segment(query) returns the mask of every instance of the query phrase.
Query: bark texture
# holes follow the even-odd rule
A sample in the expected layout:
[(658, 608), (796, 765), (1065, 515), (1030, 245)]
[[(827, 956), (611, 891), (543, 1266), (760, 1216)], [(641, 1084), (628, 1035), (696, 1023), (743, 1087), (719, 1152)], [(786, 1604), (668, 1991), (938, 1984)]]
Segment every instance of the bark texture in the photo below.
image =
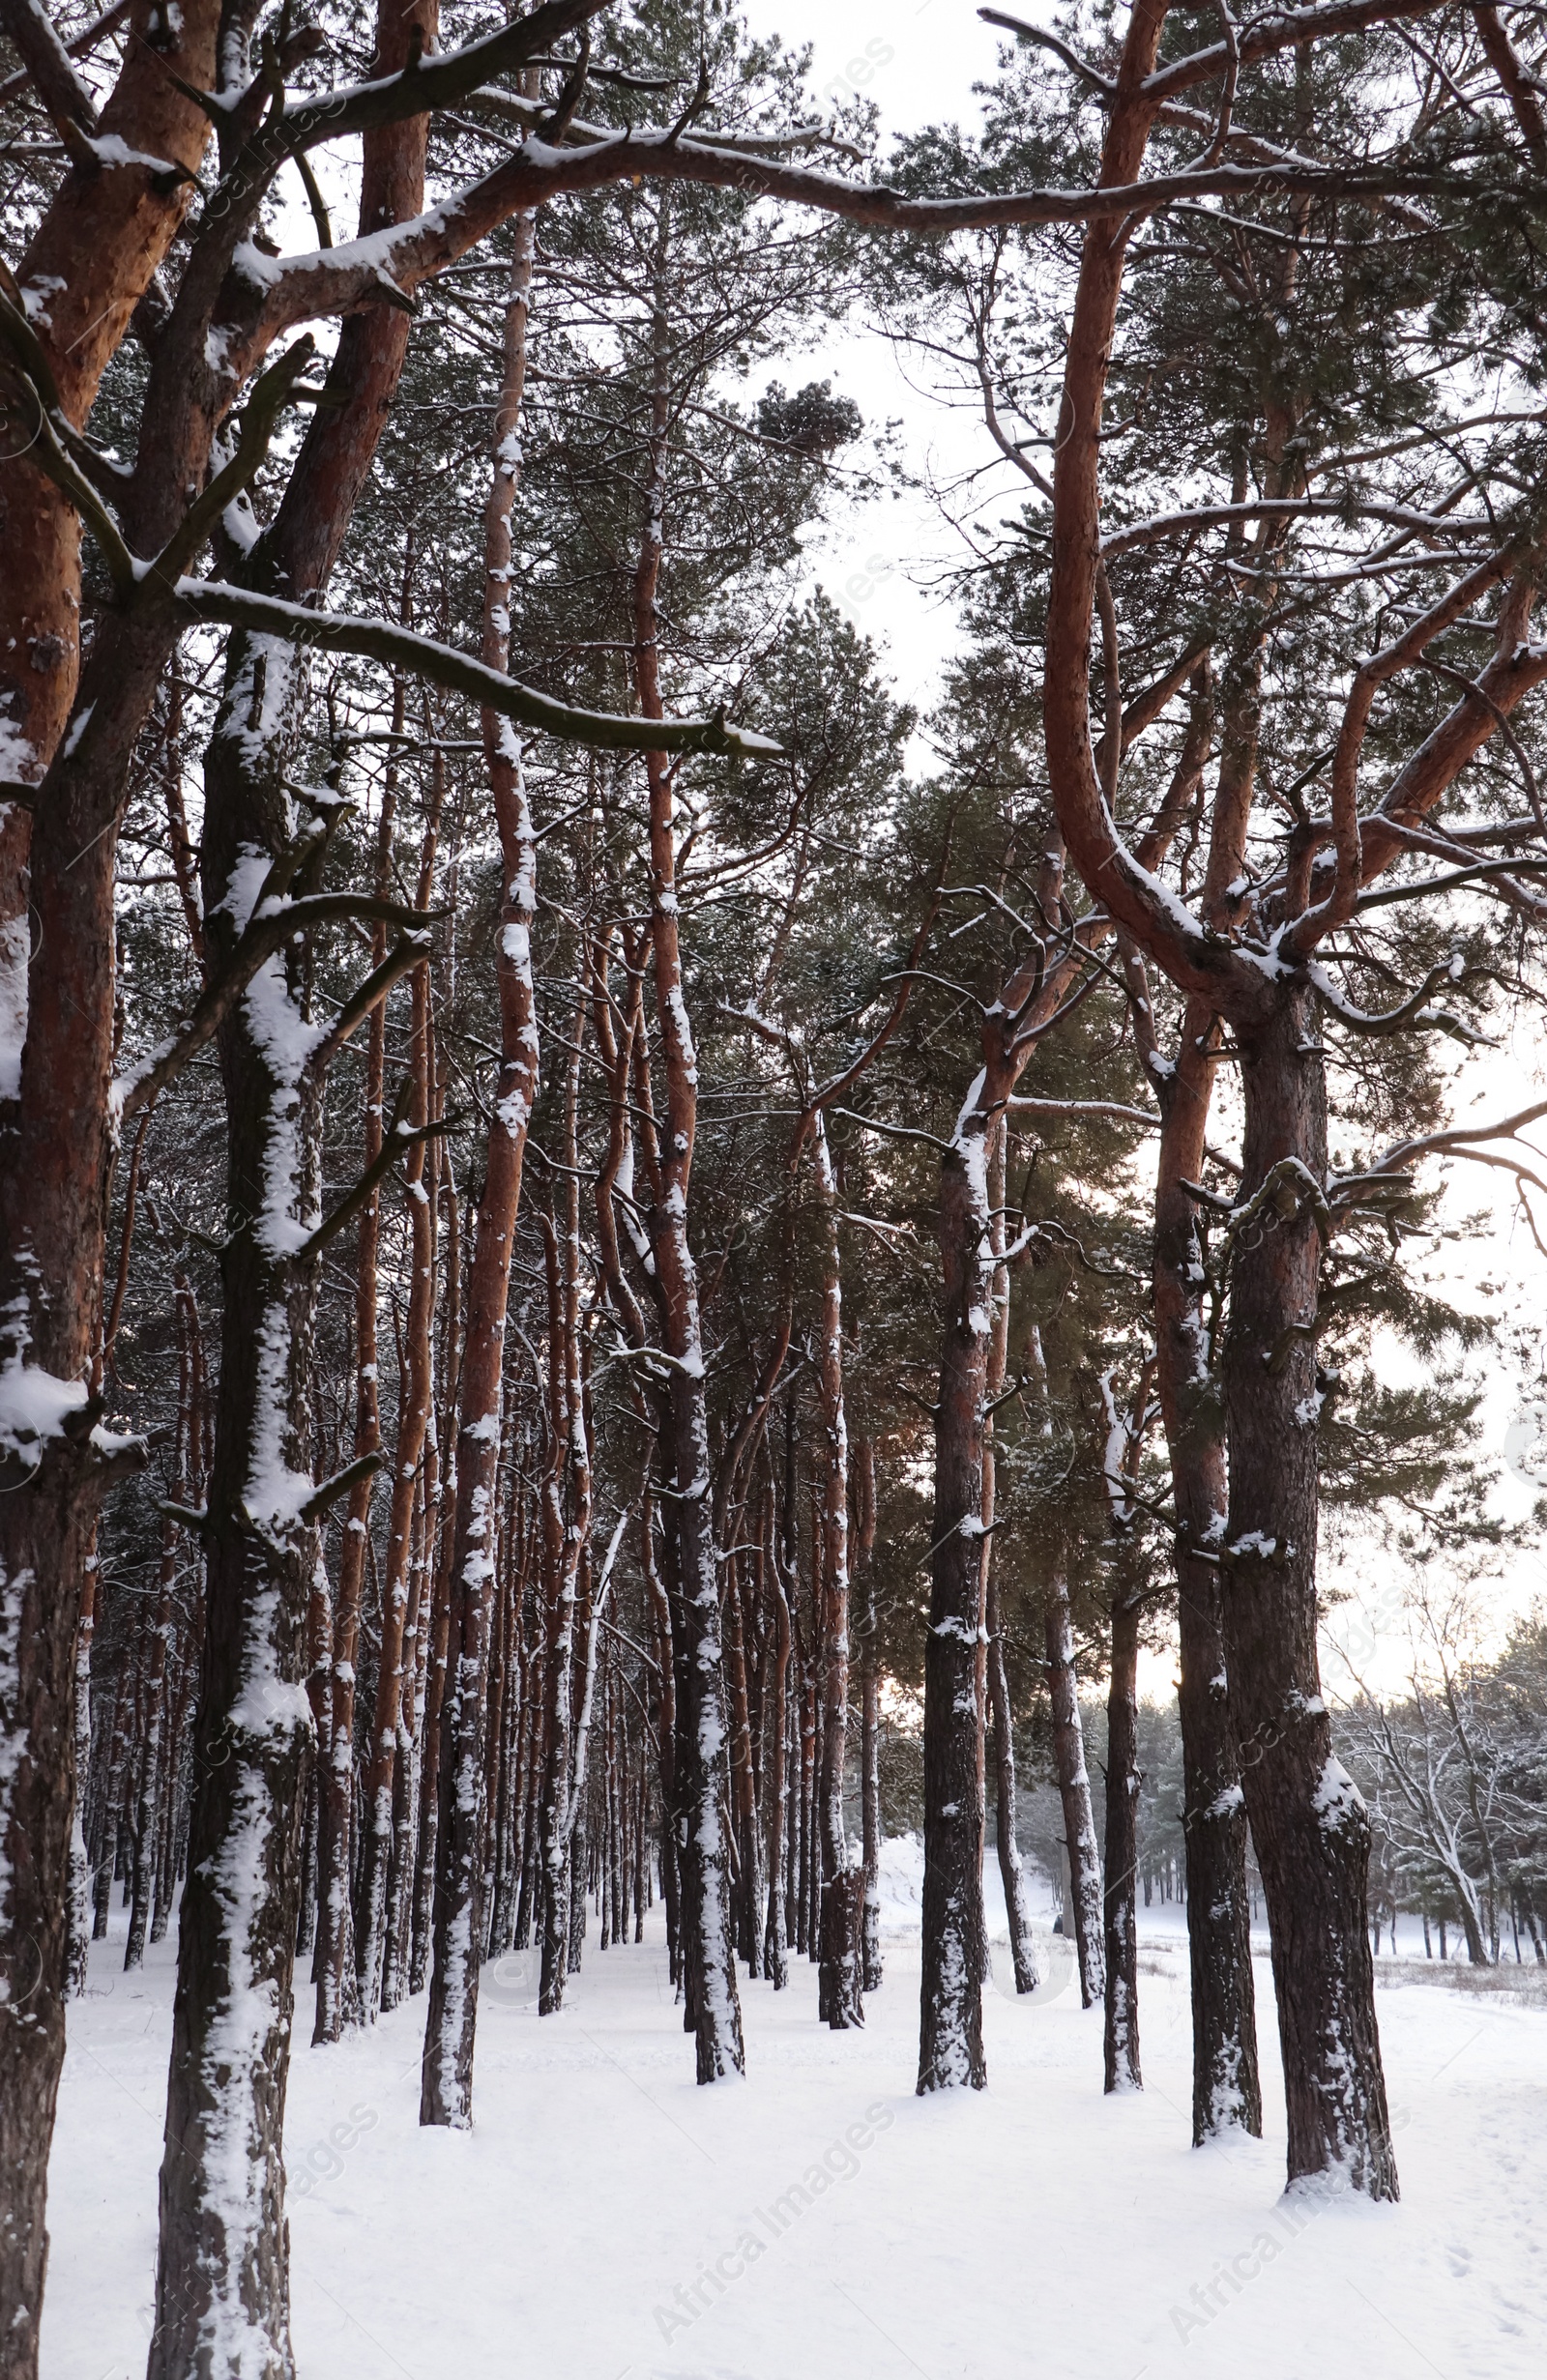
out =
[(1135, 1889), (1137, 1867), (1137, 1804), (1141, 1782), (1137, 1764), (1137, 1661), (1140, 1607), (1136, 1594), (1120, 1588), (1112, 1609), (1108, 1714), (1104, 1898), (1103, 1902), (1105, 1968), (1104, 2088), (1109, 2093), (1142, 2088), (1140, 2064)]
[(1088, 2008), (1102, 2000), (1105, 1987), (1101, 1876), (1080, 1712), (1067, 1582), (1057, 1577), (1049, 1590), (1044, 1614), (1044, 1631), (1053, 1726), (1055, 1777), (1062, 1803), (1070, 1883), (1069, 1921), (1074, 1931), (1083, 2006)]
[[(1318, 1207), (1294, 1172), (1265, 1209), (1261, 1232), (1242, 1232), (1234, 1263), (1225, 1354), (1230, 1469), (1227, 1566), (1222, 1590), (1223, 1636), (1248, 1818), (1270, 1911), (1288, 2112), (1290, 2180), (1332, 2170), (1374, 2198), (1395, 2198), (1397, 2180), (1376, 2024), (1367, 1896), (1369, 1818), (1357, 1788), (1335, 1756), (1319, 1677), (1316, 1585), (1318, 1391), (1314, 1336), (1302, 1327), (1316, 1316), (1322, 1243)], [(1322, 1051), (1308, 991), (1279, 1002), (1265, 1029), (1241, 1036), (1245, 1124), (1243, 1194), (1264, 1188), (1288, 1160), (1317, 1183), (1326, 1178), (1326, 1092)]]
[[(421, 2123), (466, 2128), (470, 2123), (479, 1969), (483, 1940), (483, 1810), (487, 1668), (497, 1530), (497, 1478), (507, 1304), (527, 1132), (538, 1087), (540, 1056), (531, 947), (537, 897), (536, 842), (517, 745), (510, 722), (485, 712), (482, 731), (501, 850), (503, 900), (496, 975), (501, 1026), (501, 1063), (468, 1272), (443, 1697), (438, 1716), (433, 1959), (422, 2075)], [(504, 366), (485, 526), (484, 660), (492, 667), (509, 668), (507, 596), (526, 351), (532, 231), (528, 222), (518, 239), (504, 332)]]
[(1197, 1207), (1181, 1185), (1202, 1174), (1214, 1028), (1203, 1002), (1187, 1002), (1174, 1075), (1162, 1093), (1163, 1117), (1155, 1205), (1154, 1292), (1157, 1394), (1168, 1445), (1178, 1525), (1175, 1545), (1180, 1659), (1179, 1702), (1183, 1766), (1183, 1814), (1193, 2041), (1192, 2124), (1195, 2146), (1235, 2125), (1260, 2137), (1262, 2121), (1246, 1868), (1247, 1825), (1225, 1669), (1218, 1553), (1226, 1528), (1227, 1474), (1222, 1389), (1211, 1362)]

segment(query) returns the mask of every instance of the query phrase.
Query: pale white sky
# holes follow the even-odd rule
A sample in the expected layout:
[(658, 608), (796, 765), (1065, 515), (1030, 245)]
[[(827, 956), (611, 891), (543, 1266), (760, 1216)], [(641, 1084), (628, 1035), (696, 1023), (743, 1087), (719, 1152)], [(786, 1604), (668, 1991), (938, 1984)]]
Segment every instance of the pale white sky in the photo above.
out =
[[(884, 158), (891, 136), (943, 121), (972, 123), (979, 112), (972, 85), (993, 73), (1003, 37), (978, 19), (973, 0), (743, 0), (754, 32), (778, 32), (788, 46), (813, 45), (812, 82), (820, 101), (835, 104), (858, 91), (881, 111), (879, 153)], [(950, 609), (929, 591), (941, 558), (958, 548), (927, 497), (868, 505), (813, 549), (813, 573), (862, 632), (889, 646), (894, 675), (912, 701), (927, 703), (957, 639)], [(799, 365), (801, 379), (829, 376), (874, 425), (900, 419), (907, 461), (914, 471), (944, 481), (982, 462), (986, 441), (979, 422), (944, 408), (908, 378), (889, 343), (856, 329), (813, 350)], [(1012, 502), (1019, 488), (1007, 469), (995, 472)], [(1042, 13), (1036, 0), (1026, 15)]]

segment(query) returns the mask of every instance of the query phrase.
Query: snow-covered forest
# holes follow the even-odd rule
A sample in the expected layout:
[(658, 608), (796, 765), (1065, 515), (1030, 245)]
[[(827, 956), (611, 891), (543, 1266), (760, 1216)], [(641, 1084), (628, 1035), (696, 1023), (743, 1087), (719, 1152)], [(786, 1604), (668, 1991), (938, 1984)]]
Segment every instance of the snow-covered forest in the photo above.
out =
[[(867, 11), (847, 71), (818, 75), (809, 0), (0, 0), (0, 2380), (463, 2380), (525, 2364), (553, 2380), (1172, 2373), (1515, 2375), (1543, 2369), (1547, 2057), (1547, 1166), (1540, 1021), (1547, 995), (1547, 21), (1539, 6), (1397, 0)], [(910, 650), (866, 629), (878, 537), (917, 596)], [(929, 120), (889, 124), (877, 75), (899, 52), (940, 73)]]

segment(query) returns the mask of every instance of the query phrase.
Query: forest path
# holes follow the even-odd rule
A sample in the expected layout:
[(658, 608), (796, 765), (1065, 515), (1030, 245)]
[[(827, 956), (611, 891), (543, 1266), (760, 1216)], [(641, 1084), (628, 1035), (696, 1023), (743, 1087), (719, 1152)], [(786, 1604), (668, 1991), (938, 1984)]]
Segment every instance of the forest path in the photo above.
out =
[[(1547, 2016), (1510, 2002), (1405, 1983), (1382, 1990), (1379, 2003), (1405, 2198), (1397, 2210), (1281, 2197), (1282, 2134), (1196, 2155), (1188, 2147), (1189, 2058), (1184, 1943), (1169, 1908), (1142, 1930), (1143, 2098), (1102, 2101), (1099, 2020), (1065, 1984), (1023, 2002), (991, 1988), (984, 2009), (991, 2086), (983, 2096), (917, 2101), (918, 1943), (894, 1933), (863, 2033), (832, 2036), (815, 2022), (816, 1969), (797, 1959), (787, 1993), (743, 1983), (751, 2073), (745, 2084), (699, 2091), (667, 1983), (658, 1908), (642, 1945), (598, 1952), (594, 1929), (565, 2014), (539, 2021), (532, 1960), (513, 1956), (483, 1972), (473, 2134), (420, 2132), (417, 2121), (421, 2000), (333, 2050), (298, 2049), (287, 2125), (297, 2356), (302, 2380), (489, 2380), (513, 2371), (569, 2380), (1516, 2380), (1547, 2370)], [(95, 1947), (91, 1995), (73, 2009), (50, 2196), (52, 2241), (43, 2380), (139, 2380), (144, 2368), (173, 1965), (169, 1941), (128, 1978), (116, 1939)], [(1276, 2110), (1278, 2085), (1267, 1960), (1258, 1961), (1266, 2100)], [(1044, 1963), (1059, 1986), (1069, 1962), (1044, 1932)]]

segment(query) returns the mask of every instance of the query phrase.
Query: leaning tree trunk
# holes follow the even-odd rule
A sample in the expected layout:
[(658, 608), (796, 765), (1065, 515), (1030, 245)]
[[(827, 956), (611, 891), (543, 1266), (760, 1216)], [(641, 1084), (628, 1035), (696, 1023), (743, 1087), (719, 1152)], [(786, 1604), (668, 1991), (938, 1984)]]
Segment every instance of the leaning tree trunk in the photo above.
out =
[(1104, 1914), (1105, 1984), (1104, 2089), (1109, 2093), (1142, 2088), (1140, 2064), (1135, 1889), (1137, 1867), (1137, 1806), (1141, 1782), (1137, 1762), (1137, 1658), (1141, 1604), (1137, 1593), (1122, 1577), (1112, 1606), (1107, 1740)]
[(1226, 1521), (1227, 1470), (1220, 1391), (1210, 1361), (1197, 1207), (1181, 1185), (1201, 1178), (1216, 1029), (1203, 1002), (1187, 1001), (1174, 1076), (1163, 1086), (1153, 1259), (1157, 1392), (1168, 1443), (1175, 1507), (1180, 1660), (1179, 1701), (1183, 1765), (1183, 1816), (1193, 2042), (1192, 2134), (1196, 2146), (1235, 2126), (1260, 2137), (1262, 2118), (1246, 1869), (1246, 1814), (1226, 1682), (1218, 1554)]
[(1036, 1990), (1040, 1981), (1030, 1916), (1028, 1881), (1016, 1836), (1016, 1779), (1011, 1714), (997, 1579), (990, 1571), (986, 1621), (988, 1636), (987, 1657), (989, 1697), (993, 1719), (998, 1858), (1006, 1903), (1014, 1976), (1018, 1995)]
[(1231, 1707), (1238, 1735), (1247, 1814), (1269, 1910), (1288, 2111), (1290, 2179), (1331, 2172), (1379, 2200), (1399, 2194), (1377, 2030), (1367, 1914), (1368, 1817), (1359, 1793), (1332, 1752), (1330, 1723), (1320, 1689), (1317, 1639), (1318, 1379), (1315, 1341), (1327, 1159), (1326, 1075), (1310, 990), (1295, 985), (1261, 1026), (1239, 1030), (1245, 1113), (1241, 1202), (1266, 1193), (1255, 1226), (1236, 1234), (1224, 1365), (1229, 1437), (1230, 1494), (1223, 1618)]
[(1071, 1880), (1071, 1907), (1084, 2008), (1096, 2004), (1104, 1995), (1104, 1964), (1102, 1931), (1102, 1887), (1079, 1705), (1068, 1587), (1063, 1576), (1057, 1576), (1049, 1590), (1043, 1618), (1053, 1727), (1055, 1775), (1063, 1808), (1065, 1843)]

